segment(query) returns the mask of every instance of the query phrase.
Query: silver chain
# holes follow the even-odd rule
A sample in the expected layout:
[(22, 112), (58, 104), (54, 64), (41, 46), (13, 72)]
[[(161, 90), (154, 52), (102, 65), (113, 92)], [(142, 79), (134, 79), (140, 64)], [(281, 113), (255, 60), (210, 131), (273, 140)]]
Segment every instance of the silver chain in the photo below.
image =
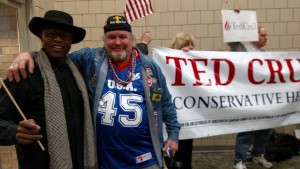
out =
[(131, 57), (131, 65), (129, 67), (128, 73), (126, 77), (126, 80), (125, 81), (119, 78), (116, 72), (113, 64), (110, 57), (108, 56), (107, 55), (108, 59), (109, 67), (110, 68), (109, 70), (112, 77), (119, 85), (125, 86), (131, 82), (132, 82), (135, 68), (136, 66), (136, 55), (135, 57), (134, 52), (132, 52)]

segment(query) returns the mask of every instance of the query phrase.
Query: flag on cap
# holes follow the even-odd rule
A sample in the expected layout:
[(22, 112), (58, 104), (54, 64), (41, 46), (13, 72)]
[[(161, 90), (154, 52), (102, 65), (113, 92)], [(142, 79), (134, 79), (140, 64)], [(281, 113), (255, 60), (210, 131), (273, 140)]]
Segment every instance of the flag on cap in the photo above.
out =
[(151, 5), (151, 0), (127, 0), (127, 2), (125, 8), (124, 15), (127, 19), (130, 22), (137, 19), (141, 18), (153, 13), (154, 11)]
[(227, 3), (229, 1), (227, 0), (222, 0), (223, 3)]

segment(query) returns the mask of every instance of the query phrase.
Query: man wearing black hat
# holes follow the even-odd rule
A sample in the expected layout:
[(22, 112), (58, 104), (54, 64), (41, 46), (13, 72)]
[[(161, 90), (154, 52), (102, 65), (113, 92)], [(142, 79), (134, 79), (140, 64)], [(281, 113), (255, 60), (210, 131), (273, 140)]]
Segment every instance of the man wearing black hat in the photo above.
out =
[[(126, 168), (130, 169), (141, 168), (162, 168), (162, 150), (165, 151), (170, 146), (173, 156), (178, 148), (178, 135), (180, 127), (177, 118), (177, 114), (174, 106), (171, 101), (171, 96), (168, 90), (164, 76), (158, 66), (152, 58), (143, 54), (133, 47), (133, 36), (131, 32), (131, 27), (123, 16), (114, 15), (108, 18), (104, 27), (104, 48), (85, 48), (76, 52), (71, 53), (70, 57), (83, 73), (88, 89), (92, 96), (92, 108), (94, 116), (94, 121), (96, 129), (98, 158), (100, 168)], [(168, 136), (167, 141), (163, 142), (162, 122), (166, 123)]]
[[(33, 73), (29, 75), (27, 79), (22, 79), (20, 83), (11, 83), (4, 81), (20, 107), (24, 113), (28, 120), (23, 120), (9, 98), (7, 93), (2, 89), (0, 92), (0, 145), (10, 145), (15, 144), (19, 163), (19, 168), (24, 169), (72, 169), (97, 168), (94, 132), (86, 88), (80, 72), (70, 59), (67, 59), (66, 54), (70, 51), (71, 45), (79, 42), (83, 40), (86, 33), (84, 29), (73, 25), (73, 18), (68, 14), (61, 11), (51, 10), (46, 12), (43, 18), (39, 17), (32, 18), (29, 24), (29, 28), (32, 33), (41, 39), (42, 45), (42, 49), (39, 51), (34, 63), (36, 68)], [(45, 148), (44, 152), (37, 144), (38, 139)]]
[[(170, 147), (174, 156), (178, 148), (178, 135), (180, 127), (177, 120), (177, 114), (174, 106), (171, 101), (171, 96), (168, 90), (164, 76), (157, 64), (149, 57), (143, 54), (133, 47), (133, 36), (131, 32), (131, 27), (123, 16), (116, 15), (108, 17), (104, 27), (104, 48), (86, 48), (72, 53), (70, 56), (83, 72), (86, 83), (92, 96), (93, 101), (92, 106), (96, 127), (98, 158), (99, 163), (102, 168), (162, 168), (162, 157), (161, 150), (165, 150)], [(167, 141), (164, 144), (162, 132), (162, 122), (166, 123), (168, 135)]]
[[(170, 153), (173, 157), (178, 148), (178, 140), (180, 127), (177, 118), (176, 110), (171, 100), (171, 95), (168, 90), (165, 78), (159, 67), (152, 58), (142, 53), (137, 49), (133, 47), (133, 37), (131, 27), (127, 21), (123, 16), (116, 15), (108, 17), (106, 24), (105, 22), (103, 39), (104, 43), (104, 48), (85, 48), (68, 55), (79, 69), (83, 76), (91, 98), (91, 102), (97, 139), (97, 148), (99, 168), (108, 169), (116, 168), (139, 169), (157, 169), (163, 167), (162, 156), (162, 151), (166, 151), (170, 149)], [(163, 134), (163, 121), (166, 125), (167, 139), (164, 143)], [(30, 71), (33, 66), (29, 66)]]

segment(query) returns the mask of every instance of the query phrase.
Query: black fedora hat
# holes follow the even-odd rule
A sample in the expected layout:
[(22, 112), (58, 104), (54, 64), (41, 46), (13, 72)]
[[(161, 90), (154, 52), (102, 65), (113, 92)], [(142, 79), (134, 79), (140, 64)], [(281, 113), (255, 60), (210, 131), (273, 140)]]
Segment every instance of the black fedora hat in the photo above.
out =
[(39, 17), (33, 17), (29, 23), (29, 26), (28, 26), (31, 32), (35, 35), (39, 37), (41, 32), (45, 27), (54, 25), (61, 26), (71, 33), (73, 38), (72, 40), (72, 44), (78, 43), (79, 42), (83, 40), (86, 34), (86, 33), (85, 29), (78, 27), (74, 26), (73, 23), (73, 19), (71, 15), (62, 11), (54, 10), (50, 10), (46, 12), (43, 18)]

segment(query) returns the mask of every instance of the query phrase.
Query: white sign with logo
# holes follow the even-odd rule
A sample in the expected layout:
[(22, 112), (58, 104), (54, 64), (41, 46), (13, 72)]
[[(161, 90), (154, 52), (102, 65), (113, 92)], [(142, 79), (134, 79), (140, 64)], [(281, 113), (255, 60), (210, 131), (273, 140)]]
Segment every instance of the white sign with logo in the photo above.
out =
[(240, 13), (235, 12), (232, 10), (222, 10), (222, 21), (223, 39), (225, 43), (230, 42), (254, 41), (258, 41), (258, 29), (256, 13), (255, 11), (249, 11), (241, 10)]

